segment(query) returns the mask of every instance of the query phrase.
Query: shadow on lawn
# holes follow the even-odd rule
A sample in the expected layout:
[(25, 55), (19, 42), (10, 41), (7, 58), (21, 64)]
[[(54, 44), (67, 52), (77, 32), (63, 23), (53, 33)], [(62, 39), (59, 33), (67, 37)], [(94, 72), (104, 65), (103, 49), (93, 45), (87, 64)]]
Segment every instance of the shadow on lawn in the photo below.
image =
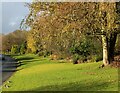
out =
[(15, 60), (19, 63), (18, 67), (26, 64), (30, 62), (34, 62), (32, 60), (35, 58), (33, 57), (22, 57), (24, 58), (19, 58)]
[(20, 67), (18, 70), (21, 70), (25, 67), (22, 67), (22, 66), (32, 63), (36, 63), (42, 61), (33, 57), (23, 57), (21, 58), (16, 59), (16, 60), (18, 63), (17, 67)]
[(15, 60), (17, 61), (28, 60), (34, 59), (34, 57), (25, 57), (21, 58), (19, 60), (19, 58)]
[(25, 65), (31, 63), (41, 61), (39, 60), (21, 60), (19, 61), (20, 65), (20, 66)]
[[(70, 91), (68, 92), (72, 91), (76, 92), (74, 91), (81, 91), (78, 93), (83, 93), (81, 92), (85, 93), (83, 92), (88, 93), (88, 91), (91, 93), (96, 93), (97, 90), (97, 93), (104, 90), (105, 92), (102, 92), (104, 93), (108, 92), (106, 93), (118, 93), (115, 91), (118, 91), (116, 87), (116, 90), (113, 90), (116, 92), (111, 91), (113, 92), (109, 92), (112, 90), (106, 91), (105, 90), (107, 89), (110, 84), (111, 86), (111, 83), (109, 82), (100, 83), (98, 80), (97, 82), (95, 82), (91, 84), (84, 83), (84, 84), (79, 82), (67, 84), (65, 85), (52, 85), (41, 87), (35, 88), (37, 89), (27, 90), (30, 91)], [(116, 85), (117, 87), (117, 84)]]
[(34, 62), (38, 61), (42, 61), (38, 59), (33, 59), (31, 60), (24, 60), (24, 63)]

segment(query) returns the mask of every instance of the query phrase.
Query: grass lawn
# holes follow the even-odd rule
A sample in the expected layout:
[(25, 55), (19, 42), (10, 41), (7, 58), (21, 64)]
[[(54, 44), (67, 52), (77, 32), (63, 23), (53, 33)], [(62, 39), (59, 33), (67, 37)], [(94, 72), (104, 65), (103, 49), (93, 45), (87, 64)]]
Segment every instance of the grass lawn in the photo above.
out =
[[(99, 67), (102, 63), (103, 62), (99, 62), (95, 63), (96, 62), (91, 63), (87, 63), (74, 65), (71, 63), (66, 63), (59, 61), (52, 61), (48, 59), (50, 58), (45, 58), (39, 57), (35, 55), (27, 54), (29, 55), (14, 56), (18, 61), (22, 61), (22, 66), (18, 67), (18, 71), (14, 73), (14, 74), (9, 80), (4, 83), (3, 87), (3, 91), (118, 91), (118, 69), (116, 68), (107, 67), (103, 68), (99, 68)], [(9, 88), (5, 88), (4, 86), (6, 85), (10, 86)], [(9, 84), (8, 81), (11, 81)]]

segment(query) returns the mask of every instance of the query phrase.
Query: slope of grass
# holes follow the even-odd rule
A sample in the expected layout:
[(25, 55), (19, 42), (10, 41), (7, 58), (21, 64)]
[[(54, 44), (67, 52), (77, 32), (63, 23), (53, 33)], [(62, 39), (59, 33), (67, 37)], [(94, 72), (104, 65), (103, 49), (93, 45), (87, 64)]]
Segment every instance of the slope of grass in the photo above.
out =
[[(118, 69), (116, 68), (107, 67), (105, 68), (99, 68), (99, 64), (100, 66), (102, 63), (103, 62), (93, 63), (87, 63), (74, 65), (70, 63), (61, 63), (57, 61), (52, 61), (48, 59), (50, 58), (44, 58), (29, 54), (29, 55), (14, 56), (18, 61), (22, 61), (22, 64), (19, 68), (18, 66), (18, 71), (14, 73), (14, 75), (9, 79), (10, 83), (8, 83), (8, 81), (5, 82), (3, 86), (3, 91), (117, 91), (118, 89)], [(10, 87), (9, 88), (5, 88), (4, 86), (6, 85)]]

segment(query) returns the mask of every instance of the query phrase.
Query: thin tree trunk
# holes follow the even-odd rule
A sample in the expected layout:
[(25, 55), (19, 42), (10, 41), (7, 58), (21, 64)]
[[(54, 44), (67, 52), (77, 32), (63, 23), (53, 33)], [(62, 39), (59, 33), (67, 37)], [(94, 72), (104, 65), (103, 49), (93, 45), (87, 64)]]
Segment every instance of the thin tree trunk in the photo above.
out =
[(104, 66), (108, 65), (109, 63), (108, 48), (108, 38), (104, 35), (102, 35), (102, 39), (103, 47), (103, 62)]

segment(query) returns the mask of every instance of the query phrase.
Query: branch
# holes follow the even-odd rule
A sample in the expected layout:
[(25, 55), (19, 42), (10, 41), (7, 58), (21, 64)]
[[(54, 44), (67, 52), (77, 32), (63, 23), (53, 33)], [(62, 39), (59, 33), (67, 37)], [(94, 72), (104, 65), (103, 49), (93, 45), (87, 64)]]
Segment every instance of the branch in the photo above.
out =
[(103, 32), (99, 33), (94, 33), (96, 32), (92, 33), (88, 32), (85, 34), (95, 36), (103, 35), (107, 35), (106, 34), (105, 32), (101, 33)]

